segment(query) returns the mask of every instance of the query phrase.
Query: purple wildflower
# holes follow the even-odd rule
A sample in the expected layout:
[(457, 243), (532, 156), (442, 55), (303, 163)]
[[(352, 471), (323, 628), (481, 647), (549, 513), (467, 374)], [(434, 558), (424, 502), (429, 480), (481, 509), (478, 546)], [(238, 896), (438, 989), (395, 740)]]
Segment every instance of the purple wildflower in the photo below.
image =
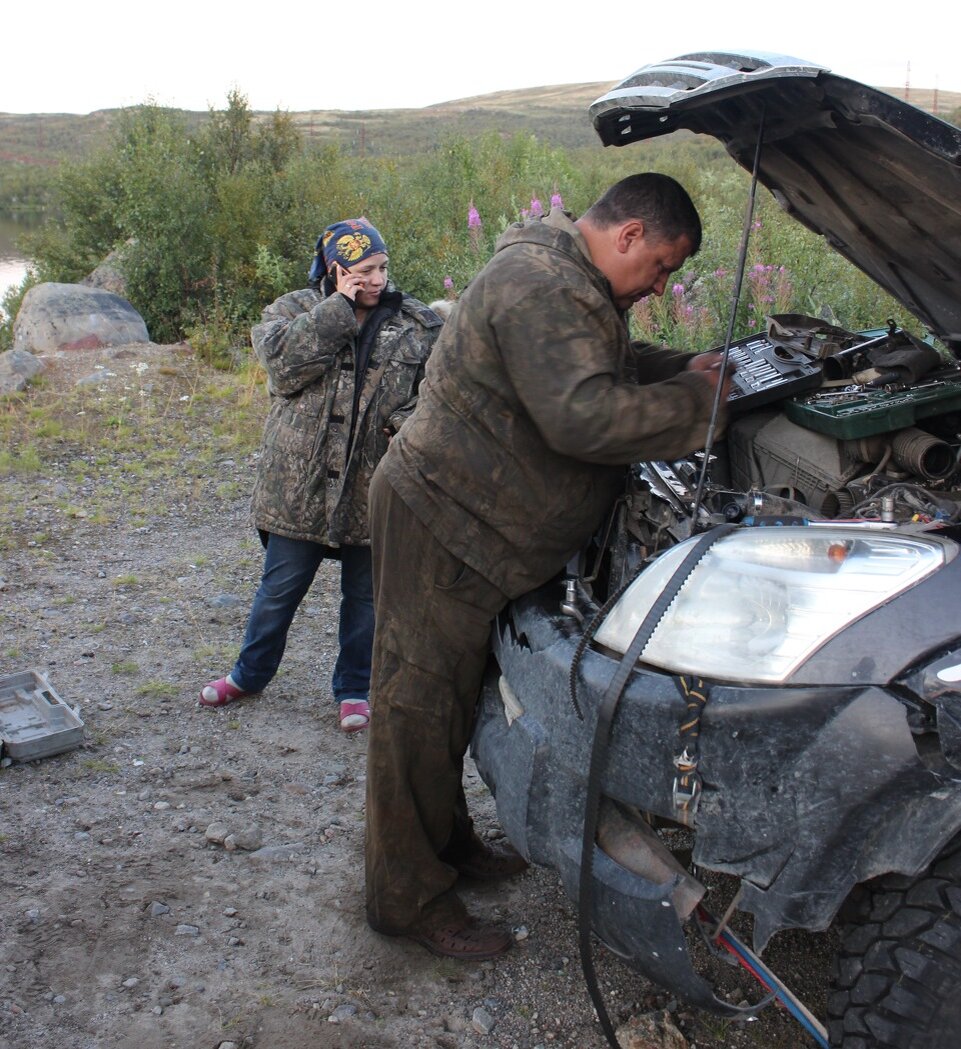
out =
[(563, 209), (564, 206), (561, 194), (555, 189), (550, 199), (551, 208), (559, 208)]
[(446, 290), (452, 290), (454, 287), (454, 283), (452, 278), (449, 275), (444, 277), (443, 281), (443, 285)]
[(479, 214), (474, 204), (473, 200), (470, 201), (468, 212), (468, 229), (479, 229), (482, 224)]
[(532, 196), (530, 204), (530, 213), (532, 217), (538, 218), (543, 216), (544, 212), (542, 204), (536, 196)]

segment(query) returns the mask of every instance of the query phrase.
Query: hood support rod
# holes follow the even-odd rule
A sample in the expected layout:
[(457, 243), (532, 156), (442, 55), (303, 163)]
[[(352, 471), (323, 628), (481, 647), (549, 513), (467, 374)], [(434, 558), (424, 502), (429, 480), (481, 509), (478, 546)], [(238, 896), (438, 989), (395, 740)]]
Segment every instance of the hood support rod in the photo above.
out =
[[(722, 356), (722, 376), (727, 371), (737, 312), (740, 303), (747, 253), (756, 205), (756, 197), (759, 169), (766, 122), (766, 108), (762, 105), (758, 127), (750, 188), (743, 223), (730, 311)], [(692, 534), (703, 529), (698, 529), (698, 519), (711, 453), (715, 438), (724, 382), (719, 382), (715, 394), (698, 481), (691, 513)]]

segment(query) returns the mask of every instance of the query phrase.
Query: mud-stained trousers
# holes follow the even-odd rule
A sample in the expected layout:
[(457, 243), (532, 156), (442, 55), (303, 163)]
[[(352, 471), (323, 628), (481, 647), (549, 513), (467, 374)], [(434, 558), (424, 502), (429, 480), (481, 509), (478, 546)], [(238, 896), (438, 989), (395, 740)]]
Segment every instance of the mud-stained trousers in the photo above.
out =
[(506, 595), (450, 553), (430, 533), (377, 470), (369, 494), (374, 583), (375, 631), (371, 680), (366, 805), (366, 902), (368, 923), (378, 931), (393, 934), (463, 922), (466, 911), (453, 889), (458, 872), (444, 860), (466, 852), (473, 833), (462, 785), (463, 764), (487, 660), (492, 619), (508, 601)]

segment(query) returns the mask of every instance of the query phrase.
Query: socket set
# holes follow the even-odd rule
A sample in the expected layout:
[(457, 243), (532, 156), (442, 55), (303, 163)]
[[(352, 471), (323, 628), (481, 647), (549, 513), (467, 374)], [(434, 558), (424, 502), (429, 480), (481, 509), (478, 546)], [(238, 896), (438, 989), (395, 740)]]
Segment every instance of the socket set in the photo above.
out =
[(745, 338), (731, 345), (728, 359), (735, 367), (728, 404), (730, 412), (737, 413), (750, 410), (810, 391), (820, 386), (822, 381), (822, 365), (803, 354), (771, 342), (763, 333)]

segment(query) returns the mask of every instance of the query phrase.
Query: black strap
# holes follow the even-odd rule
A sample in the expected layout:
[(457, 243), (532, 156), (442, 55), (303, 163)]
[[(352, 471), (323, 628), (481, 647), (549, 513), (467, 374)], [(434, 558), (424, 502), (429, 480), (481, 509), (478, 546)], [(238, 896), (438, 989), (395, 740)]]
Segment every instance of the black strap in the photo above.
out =
[(725, 523), (701, 535), (688, 552), (664, 588), (638, 629), (629, 647), (622, 657), (610, 681), (598, 711), (592, 747), (587, 785), (581, 855), (578, 903), (578, 921), (580, 956), (586, 984), (606, 1038), (613, 1049), (619, 1049), (619, 1043), (605, 1006), (597, 980), (592, 954), (591, 929), (593, 861), (600, 800), (602, 774), (605, 767), (611, 726), (619, 702), (636, 663), (660, 621), (697, 564), (712, 545), (735, 529), (737, 525)]

